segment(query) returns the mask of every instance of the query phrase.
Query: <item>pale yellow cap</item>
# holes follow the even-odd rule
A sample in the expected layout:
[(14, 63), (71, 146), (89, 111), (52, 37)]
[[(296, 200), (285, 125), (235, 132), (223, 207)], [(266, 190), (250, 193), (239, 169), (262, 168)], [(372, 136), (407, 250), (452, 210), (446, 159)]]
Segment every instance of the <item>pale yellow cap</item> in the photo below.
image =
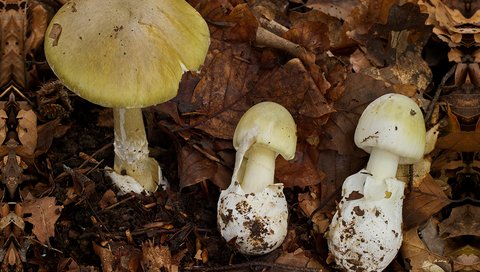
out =
[(123, 107), (127, 108), (144, 107), (164, 102), (176, 96), (179, 83), (184, 70), (197, 70), (203, 64), (210, 42), (208, 26), (199, 13), (183, 0), (74, 0), (66, 3), (52, 19), (46, 32), (45, 43), (45, 52), (47, 60), (53, 71), (68, 88), (83, 98), (100, 105), (108, 107)]
[(297, 138), (296, 131), (296, 125), (293, 118), (287, 109), (277, 103), (271, 102), (262, 102), (253, 106), (242, 116), (237, 125), (233, 139), (233, 145), (237, 150), (244, 139), (248, 137), (254, 137), (254, 144), (267, 146), (272, 150), (281, 155), (287, 160), (293, 159), (295, 155)]
[(410, 98), (400, 94), (392, 93), (381, 96), (368, 105), (362, 114), (357, 125), (354, 136), (355, 145), (369, 153), (374, 148), (380, 148), (400, 156), (400, 164), (411, 164), (423, 157), (424, 153), (426, 138), (426, 130), (422, 112), (418, 105)]

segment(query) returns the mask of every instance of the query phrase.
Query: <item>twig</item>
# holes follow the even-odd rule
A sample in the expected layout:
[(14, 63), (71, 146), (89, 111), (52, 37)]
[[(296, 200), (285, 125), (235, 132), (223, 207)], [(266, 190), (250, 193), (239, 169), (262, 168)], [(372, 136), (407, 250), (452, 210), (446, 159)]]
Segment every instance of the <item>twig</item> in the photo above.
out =
[(112, 209), (130, 200), (135, 198), (135, 195), (132, 195), (128, 197), (109, 206), (105, 208), (100, 212), (102, 212)]
[[(101, 152), (102, 152), (107, 149), (111, 147), (113, 144), (111, 143), (109, 143), (105, 145), (96, 151), (89, 157), (93, 158)], [(88, 160), (84, 160), (84, 161), (78, 168), (78, 169), (82, 169), (89, 161)]]
[(298, 44), (292, 42), (273, 33), (262, 27), (257, 28), (255, 43), (256, 41), (257, 45), (265, 46), (277, 49), (282, 50), (300, 59), (305, 63), (310, 63), (311, 61), (308, 56), (308, 52), (305, 48)]
[(326, 199), (322, 201), (316, 209), (310, 214), (309, 219), (308, 221), (311, 222), (314, 217), (315, 214), (320, 211), (333, 199), (334, 199), (341, 190), (342, 188), (342, 186), (338, 186), (334, 192), (329, 195)]
[(185, 271), (202, 271), (206, 272), (225, 271), (255, 271), (259, 268), (270, 268), (274, 271), (282, 271), (305, 272), (318, 272), (329, 271), (325, 269), (301, 267), (283, 264), (274, 263), (258, 261), (248, 262), (244, 263), (218, 267), (214, 267), (208, 268), (197, 266), (193, 267), (189, 267), (181, 268)]
[(431, 117), (431, 116), (433, 113), (434, 107), (438, 100), (445, 85), (447, 80), (453, 75), (456, 69), (457, 65), (454, 65), (445, 75), (442, 79), (442, 80), (436, 91), (434, 96), (427, 108), (424, 121), (428, 121)]

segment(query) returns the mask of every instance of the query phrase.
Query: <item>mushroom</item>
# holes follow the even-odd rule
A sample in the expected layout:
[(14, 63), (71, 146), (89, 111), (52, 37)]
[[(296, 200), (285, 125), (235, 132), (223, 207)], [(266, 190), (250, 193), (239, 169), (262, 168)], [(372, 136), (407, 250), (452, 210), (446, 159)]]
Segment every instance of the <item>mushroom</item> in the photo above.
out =
[(359, 120), (354, 136), (355, 144), (370, 154), (369, 160), (365, 169), (347, 178), (342, 187), (342, 197), (332, 221), (327, 235), (329, 248), (337, 264), (347, 271), (381, 271), (386, 268), (396, 255), (402, 243), (402, 209), (404, 193), (404, 183), (395, 178), (398, 164), (411, 164), (421, 159), (424, 153), (426, 132), (422, 112), (416, 103), (408, 97), (398, 94), (387, 94), (378, 98), (368, 105)]
[(231, 183), (227, 189), (222, 191), (219, 198), (217, 220), (220, 231), (225, 240), (234, 244), (237, 250), (243, 254), (254, 255), (265, 254), (270, 252), (282, 244), (287, 232), (288, 211), (282, 183), (274, 183), (275, 160), (278, 154), (282, 155), (286, 160), (294, 159), (296, 147), (296, 125), (290, 113), (282, 106), (273, 102), (262, 102), (251, 107), (241, 118), (236, 128), (233, 139), (233, 145), (237, 151), (235, 164)]
[(210, 43), (208, 26), (201, 16), (184, 0), (145, 0), (141, 1), (119, 0), (71, 0), (61, 7), (51, 21), (46, 33), (45, 48), (46, 58), (52, 69), (65, 86), (83, 98), (99, 105), (113, 108), (114, 116), (114, 149), (115, 153), (113, 181), (119, 185), (131, 182), (138, 188), (152, 192), (156, 190), (158, 182), (162, 180), (161, 170), (156, 160), (149, 157), (148, 145), (143, 120), (141, 108), (164, 102), (176, 96), (179, 82), (184, 71), (198, 69), (204, 61)]

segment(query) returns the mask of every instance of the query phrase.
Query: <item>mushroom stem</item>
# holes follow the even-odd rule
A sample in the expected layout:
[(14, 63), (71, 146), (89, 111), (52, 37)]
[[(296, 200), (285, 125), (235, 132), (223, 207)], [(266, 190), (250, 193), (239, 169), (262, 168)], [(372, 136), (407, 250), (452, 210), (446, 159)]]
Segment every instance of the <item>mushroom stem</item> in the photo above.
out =
[(274, 184), (275, 161), (277, 154), (276, 152), (266, 147), (259, 145), (254, 145), (248, 150), (247, 155), (248, 159), (246, 160), (245, 171), (241, 182), (241, 186), (245, 193), (255, 193), (259, 192), (263, 190), (269, 185)]
[(130, 176), (143, 186), (145, 190), (151, 192), (155, 191), (158, 185), (160, 169), (155, 159), (149, 157), (148, 143), (145, 130), (141, 108), (134, 108), (130, 109), (122, 108), (114, 108), (114, 150), (115, 154), (114, 165), (114, 170), (119, 174)]
[(373, 148), (370, 155), (366, 168), (367, 171), (372, 174), (375, 179), (382, 182), (385, 178), (395, 178), (397, 170), (399, 161), (399, 156), (392, 153), (383, 149), (377, 148)]

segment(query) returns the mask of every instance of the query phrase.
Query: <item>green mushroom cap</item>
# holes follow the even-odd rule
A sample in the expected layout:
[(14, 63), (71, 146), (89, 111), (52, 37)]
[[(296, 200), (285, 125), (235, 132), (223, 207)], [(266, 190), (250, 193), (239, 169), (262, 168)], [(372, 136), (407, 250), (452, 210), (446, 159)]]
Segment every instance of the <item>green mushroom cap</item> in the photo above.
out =
[(45, 44), (45, 52), (47, 60), (55, 74), (71, 90), (87, 100), (106, 107), (127, 108), (140, 108), (164, 102), (176, 96), (182, 73), (188, 70), (196, 70), (203, 64), (210, 42), (208, 26), (201, 16), (185, 0), (141, 0), (137, 1), (125, 0), (73, 0), (66, 3), (57, 13), (51, 21), (46, 33)]

